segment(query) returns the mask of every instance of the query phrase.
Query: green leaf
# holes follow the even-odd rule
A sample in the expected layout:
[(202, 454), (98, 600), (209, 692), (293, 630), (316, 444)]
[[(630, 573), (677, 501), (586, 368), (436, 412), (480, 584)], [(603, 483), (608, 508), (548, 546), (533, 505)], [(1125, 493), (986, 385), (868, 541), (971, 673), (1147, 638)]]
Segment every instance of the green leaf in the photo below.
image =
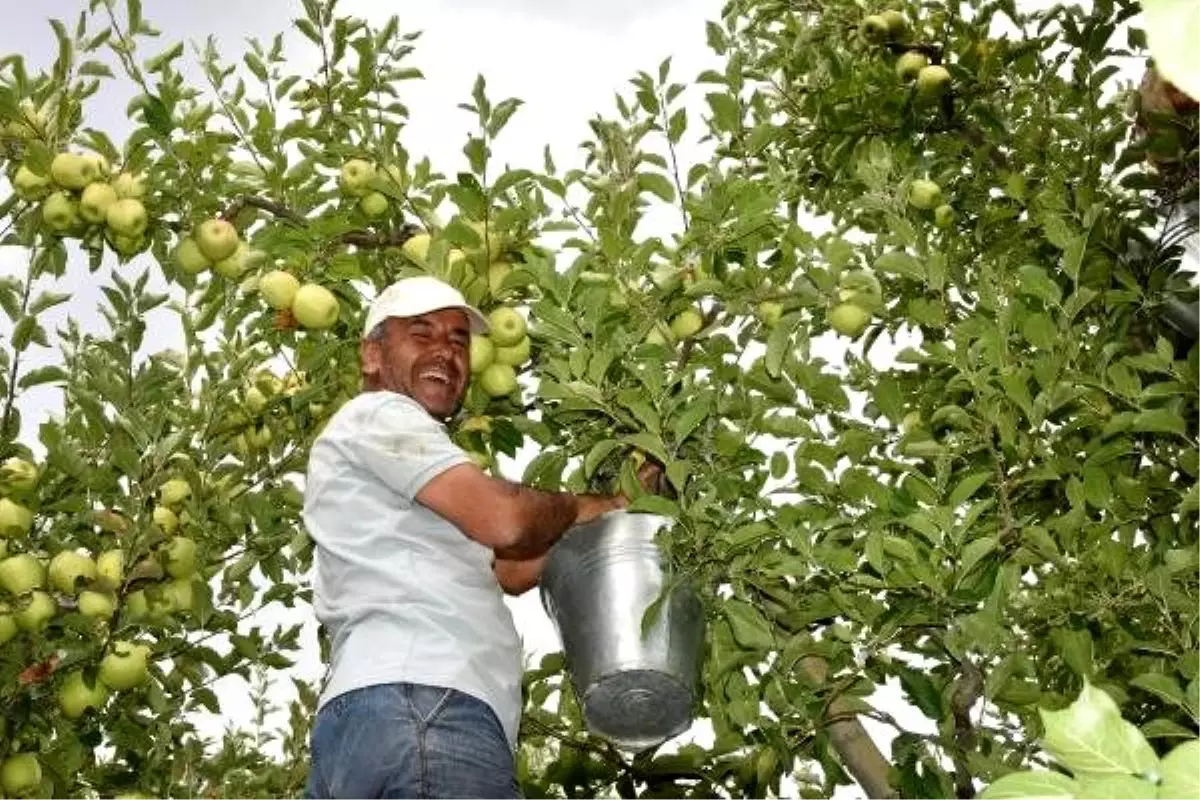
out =
[(711, 412), (711, 406), (707, 396), (700, 401), (689, 403), (676, 419), (673, 428), (674, 440), (677, 446), (681, 444), (701, 425)]
[(670, 459), (667, 453), (660, 437), (648, 432), (641, 432), (625, 437), (621, 440), (627, 444), (631, 444), (654, 456), (662, 463), (667, 463)]
[(22, 389), (53, 382), (66, 382), (70, 376), (65, 370), (60, 367), (51, 365), (37, 368), (23, 375), (18, 383)]
[(1119, 800), (1143, 800), (1156, 796), (1157, 786), (1149, 781), (1130, 775), (1112, 775), (1099, 778), (1084, 778), (1079, 780), (1079, 797), (1088, 798)]
[(1078, 778), (1111, 775), (1136, 775), (1146, 773), (1157, 768), (1159, 758), (1136, 727), (1121, 718), (1120, 712), (1113, 699), (1100, 689), (1085, 681), (1082, 693), (1068, 708), (1058, 711), (1039, 710), (1045, 730), (1044, 744), (1047, 751)]
[(1037, 297), (1049, 305), (1056, 306), (1060, 303), (1062, 296), (1061, 290), (1044, 269), (1034, 265), (1025, 265), (1019, 269), (1020, 285), (1021, 291), (1031, 296)]
[(1065, 662), (1076, 674), (1086, 679), (1091, 676), (1093, 669), (1093, 643), (1090, 633), (1083, 629), (1076, 629), (1056, 628), (1051, 633), (1051, 639)]
[(1190, 739), (1195, 736), (1193, 731), (1171, 720), (1164, 718), (1157, 718), (1142, 726), (1141, 730), (1144, 736), (1155, 739), (1176, 738)]
[(790, 348), (794, 331), (801, 320), (800, 315), (790, 315), (780, 321), (768, 338), (765, 365), (768, 374), (773, 378), (778, 379), (781, 374), (783, 364)]
[(584, 474), (586, 478), (591, 478), (600, 464), (606, 459), (613, 450), (621, 446), (619, 441), (611, 440), (603, 440), (595, 444), (589, 451), (585, 457), (584, 462)]
[(1003, 776), (988, 786), (980, 795), (981, 800), (1006, 800), (1018, 798), (1073, 798), (1077, 796), (1078, 784), (1071, 778), (1060, 773), (1042, 770), (1011, 773)]
[(959, 576), (967, 576), (975, 566), (995, 550), (999, 539), (995, 536), (985, 536), (969, 542), (962, 550)]
[(1175, 680), (1169, 676), (1161, 673), (1141, 673), (1130, 680), (1130, 685), (1140, 688), (1177, 707), (1186, 708), (1183, 690)]
[(1187, 430), (1186, 421), (1182, 415), (1165, 408), (1159, 408), (1140, 412), (1133, 417), (1132, 430), (1139, 432), (1154, 433), (1173, 433), (1185, 436)]
[(769, 650), (775, 647), (774, 638), (766, 620), (756, 608), (741, 600), (732, 599), (723, 604), (723, 611), (731, 626), (735, 640), (745, 649), (754, 650)]
[(628, 513), (647, 513), (675, 519), (679, 518), (680, 510), (678, 504), (670, 499), (655, 494), (643, 494), (631, 502), (627, 508)]
[(917, 258), (903, 251), (891, 251), (881, 256), (875, 263), (875, 268), (880, 271), (899, 275), (923, 282), (925, 278), (925, 272), (923, 264)]
[(969, 499), (980, 488), (995, 477), (995, 473), (991, 471), (980, 471), (967, 476), (960, 481), (950, 495), (948, 505), (952, 508), (956, 508)]
[(638, 173), (637, 180), (639, 191), (648, 191), (668, 203), (673, 202), (675, 198), (675, 191), (673, 186), (666, 176), (656, 173)]
[(39, 294), (37, 298), (31, 302), (29, 309), (30, 315), (35, 315), (47, 309), (65, 302), (71, 298), (71, 294), (46, 291)]
[(1158, 798), (1200, 798), (1200, 770), (1197, 765), (1200, 761), (1200, 742), (1194, 739), (1176, 746), (1161, 761), (1158, 772), (1161, 780), (1158, 790)]

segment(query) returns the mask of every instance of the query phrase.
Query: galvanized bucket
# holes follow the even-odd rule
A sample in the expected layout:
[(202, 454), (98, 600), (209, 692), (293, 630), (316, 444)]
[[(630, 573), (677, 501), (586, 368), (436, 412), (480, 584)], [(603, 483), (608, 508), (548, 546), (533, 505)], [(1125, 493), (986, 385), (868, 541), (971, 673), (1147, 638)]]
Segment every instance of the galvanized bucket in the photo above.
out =
[(676, 586), (660, 608), (658, 617), (643, 638), (641, 627), (644, 612), (658, 596), (664, 584), (663, 564), (655, 535), (669, 520), (658, 516), (617, 511), (569, 531), (550, 551), (541, 579), (541, 598), (562, 639), (567, 669), (582, 707), (588, 730), (627, 750), (639, 751), (660, 744), (690, 728), (702, 657), (704, 624), (702, 608), (693, 588), (683, 583)]

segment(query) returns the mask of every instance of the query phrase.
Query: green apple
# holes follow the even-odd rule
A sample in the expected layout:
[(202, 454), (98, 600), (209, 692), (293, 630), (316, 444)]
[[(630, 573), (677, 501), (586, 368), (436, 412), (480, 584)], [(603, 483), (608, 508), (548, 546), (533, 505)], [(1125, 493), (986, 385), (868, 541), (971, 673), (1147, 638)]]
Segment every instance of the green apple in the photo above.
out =
[(781, 303), (774, 301), (761, 301), (758, 306), (758, 315), (767, 328), (773, 328), (777, 326), (783, 315), (783, 307)]
[(33, 521), (33, 514), (28, 508), (7, 498), (0, 498), (0, 537), (10, 537), (23, 536), (31, 530)]
[(497, 347), (495, 353), (495, 359), (496, 363), (509, 365), (515, 367), (522, 365), (529, 360), (531, 351), (531, 344), (530, 337), (526, 335), (515, 345), (504, 347)]
[(486, 336), (473, 334), (471, 338), (469, 357), (470, 365), (470, 371), (477, 374), (482, 372), (495, 361), (496, 347), (490, 338)]
[(910, 82), (916, 79), (921, 70), (927, 67), (928, 63), (928, 59), (924, 54), (917, 51), (908, 51), (901, 55), (897, 60), (895, 68), (896, 73), (901, 80), (905, 82)]
[(91, 156), (68, 152), (63, 152), (56, 155), (51, 163), (51, 176), (56, 184), (64, 189), (82, 190), (89, 184), (97, 180), (101, 177), (97, 162)]
[(122, 172), (113, 179), (111, 185), (120, 199), (139, 199), (145, 196), (146, 190), (144, 178), (140, 175)]
[(334, 293), (317, 284), (305, 284), (296, 291), (291, 310), (297, 321), (306, 328), (315, 329), (326, 329), (331, 327), (339, 320), (340, 308)]
[(923, 427), (922, 417), (920, 412), (915, 410), (907, 413), (901, 421), (900, 426), (901, 431), (906, 434), (910, 433), (922, 427)]
[(89, 589), (80, 592), (77, 605), (80, 613), (87, 617), (95, 619), (109, 619), (116, 611), (116, 596), (110, 592), (102, 592)]
[(272, 429), (264, 425), (251, 428), (246, 434), (248, 446), (255, 450), (261, 450), (269, 447), (273, 439)]
[(512, 266), (508, 263), (504, 261), (495, 261), (489, 265), (488, 272), (488, 281), (490, 292), (494, 295), (499, 295), (503, 281), (512, 272)]
[(107, 686), (115, 690), (122, 691), (134, 688), (144, 682), (148, 676), (148, 668), (149, 648), (143, 644), (137, 644), (126, 641), (118, 641), (111, 647), (111, 652), (102, 659), (99, 669), (99, 679)]
[(167, 534), (174, 532), (177, 528), (179, 523), (178, 517), (174, 511), (164, 506), (160, 505), (153, 508), (152, 517), (153, 522)]
[(148, 224), (148, 219), (146, 211), (141, 201), (130, 198), (116, 200), (108, 208), (106, 218), (108, 227), (115, 233), (121, 236), (132, 237), (140, 237), (145, 231)]
[(840, 303), (832, 308), (828, 315), (828, 320), (833, 329), (842, 335), (852, 338), (856, 338), (866, 329), (871, 319), (871, 313), (852, 303)]
[(918, 92), (925, 97), (939, 97), (948, 90), (951, 80), (951, 73), (942, 65), (931, 65), (921, 69), (916, 79)]
[(177, 612), (191, 611), (194, 607), (195, 595), (195, 580), (189, 576), (183, 576), (168, 582), (164, 587), (164, 591), (169, 599), (172, 611)]
[(283, 270), (273, 270), (262, 277), (259, 282), (258, 289), (268, 306), (274, 309), (290, 309), (300, 286), (299, 280), (292, 274)]
[(88, 684), (81, 669), (70, 673), (59, 687), (57, 694), (60, 709), (65, 717), (74, 720), (82, 716), (88, 708), (97, 710), (101, 709), (109, 697), (110, 689), (96, 677)]
[(131, 256), (141, 251), (146, 246), (146, 239), (144, 235), (136, 236), (112, 235), (111, 242), (114, 250), (120, 254), (126, 256)]
[(429, 234), (425, 233), (419, 233), (412, 236), (405, 241), (401, 247), (402, 252), (411, 259), (419, 263), (424, 263), (426, 259), (431, 242), (431, 238)]
[(3, 790), (6, 797), (15, 798), (29, 796), (35, 793), (38, 789), (42, 780), (42, 772), (40, 764), (35, 754), (31, 753), (18, 753), (7, 758), (0, 766), (0, 786)]
[(224, 277), (231, 279), (236, 279), (249, 269), (256, 267), (266, 258), (266, 254), (262, 251), (252, 248), (245, 241), (239, 241), (234, 253), (227, 257), (216, 261), (213, 265), (213, 270)]
[(165, 549), (166, 561), (165, 569), (168, 574), (175, 578), (185, 578), (195, 573), (197, 547), (195, 541), (190, 538), (182, 536), (177, 536), (171, 540)]
[(216, 262), (227, 258), (235, 253), (238, 249), (239, 239), (238, 233), (232, 224), (225, 220), (214, 218), (201, 223), (193, 230), (193, 237), (203, 256), (211, 262)]
[(18, 169), (13, 179), (13, 186), (19, 196), (27, 200), (36, 200), (46, 195), (51, 190), (51, 181), (46, 177), (37, 174), (22, 164)]
[(459, 432), (464, 432), (479, 431), (483, 433), (490, 433), (492, 429), (492, 425), (491, 418), (486, 416), (474, 416), (465, 420), (459, 427)]
[(480, 387), (491, 397), (496, 398), (507, 396), (517, 389), (518, 385), (514, 368), (508, 364), (493, 363), (481, 372), (479, 376)]
[(44, 220), (55, 232), (64, 233), (70, 230), (77, 221), (77, 203), (66, 192), (58, 191), (48, 196), (42, 206), (42, 215)]
[(670, 326), (671, 331), (676, 339), (684, 339), (696, 335), (703, 327), (703, 317), (696, 309), (690, 308), (681, 312), (672, 319)]
[(174, 256), (176, 265), (186, 274), (197, 274), (212, 265), (210, 261), (200, 249), (194, 238), (190, 237), (183, 237), (175, 249)]
[(941, 204), (934, 211), (934, 220), (936, 227), (944, 229), (948, 228), (953, 224), (956, 215), (953, 207), (948, 204)]
[(48, 572), (49, 580), (52, 587), (65, 594), (75, 594), (79, 588), (78, 584), (80, 580), (90, 582), (96, 577), (96, 564), (89, 556), (74, 550), (66, 550), (58, 553), (50, 560)]
[(36, 633), (41, 631), (53, 617), (57, 610), (57, 605), (52, 597), (46, 592), (39, 589), (32, 592), (22, 601), (14, 615), (17, 626), (25, 632)]
[(96, 558), (96, 586), (103, 589), (114, 590), (120, 586), (123, 580), (125, 554), (119, 549), (112, 549), (103, 552)]
[(881, 15), (868, 15), (860, 24), (860, 32), (864, 39), (873, 43), (878, 43), (887, 39), (889, 32), (887, 22)]
[(894, 41), (901, 41), (908, 35), (908, 21), (902, 12), (892, 9), (883, 11), (880, 16), (887, 27), (887, 37)]
[(480, 240), (480, 246), (471, 249), (476, 253), (482, 253), (486, 246), (489, 262), (497, 260), (505, 249), (505, 238), (502, 232), (493, 224), (486, 224), (481, 221), (472, 220), (467, 223), (475, 232)]
[(22, 553), (5, 558), (0, 563), (0, 587), (14, 595), (21, 595), (32, 590), (44, 587), (46, 583), (46, 574), (44, 565), (31, 554)]
[(4, 645), (15, 637), (19, 631), (16, 622), (7, 605), (0, 604), (0, 646)]
[(363, 195), (368, 191), (370, 182), (374, 179), (376, 172), (374, 165), (362, 159), (351, 159), (345, 163), (341, 169), (339, 177), (339, 187), (343, 193), (350, 196), (359, 197)]
[(170, 507), (174, 507), (179, 505), (186, 501), (191, 495), (191, 486), (189, 482), (181, 478), (171, 478), (162, 485), (159, 490), (159, 499), (162, 504)]
[(118, 200), (117, 192), (108, 183), (95, 182), (90, 184), (83, 190), (79, 203), (79, 213), (84, 220), (91, 223), (101, 223), (106, 221), (109, 207)]
[(489, 316), (490, 335), (495, 345), (499, 347), (506, 347), (518, 344), (527, 333), (527, 325), (525, 320), (518, 311), (510, 307), (503, 306), (493, 309)]
[(389, 204), (387, 196), (380, 192), (374, 191), (363, 196), (359, 201), (359, 206), (365, 215), (372, 218), (377, 218), (388, 212)]
[(908, 195), (908, 202), (918, 209), (927, 210), (932, 209), (941, 204), (941, 188), (933, 181), (925, 179), (916, 179), (910, 184)]
[(265, 394), (256, 386), (251, 386), (245, 390), (243, 397), (243, 402), (246, 408), (251, 414), (258, 415), (265, 409), (269, 401)]
[(871, 313), (878, 311), (883, 306), (882, 288), (878, 278), (871, 272), (864, 270), (854, 270), (843, 273), (839, 278), (839, 300), (843, 303), (851, 303)]

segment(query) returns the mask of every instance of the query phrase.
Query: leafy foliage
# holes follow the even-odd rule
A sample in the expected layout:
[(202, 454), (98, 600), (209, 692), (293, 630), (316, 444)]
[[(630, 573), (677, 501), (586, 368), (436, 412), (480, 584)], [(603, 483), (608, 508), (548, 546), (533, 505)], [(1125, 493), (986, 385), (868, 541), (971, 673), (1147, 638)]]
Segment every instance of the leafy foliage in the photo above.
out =
[[(490, 98), (482, 75), (461, 108), (478, 122), (462, 149), (466, 168), (449, 176), (402, 146), (416, 35), (335, 14), (335, 3), (303, 0), (294, 27), (322, 67), (312, 74), (291, 73), (281, 35), (227, 63), (211, 41), (198, 52), (206, 85), (191, 86), (177, 67), (182, 44), (143, 54), (155, 32), (136, 1), (93, 0), (74, 31), (53, 20), (60, 56), (47, 72), (31, 75), (19, 54), (0, 59), (0, 146), (14, 191), (0, 204), (5, 246), (26, 252), (24, 274), (0, 280), (0, 303), (13, 328), (0, 353), (0, 457), (37, 463), (34, 485), (8, 475), (0, 492), (33, 512), (32, 531), (0, 540), (9, 555), (120, 549), (128, 568), (114, 591), (117, 611), (101, 620), (83, 613), (75, 591), (56, 591), (57, 614), (35, 635), (20, 631), (0, 649), (2, 753), (40, 752), (42, 793), (275, 796), (300, 792), (313, 689), (301, 684), (279, 755), (265, 755), (262, 733), (231, 732), (220, 745), (200, 741), (190, 711), (220, 712), (212, 681), (288, 668), (302, 644), (298, 627), (262, 628), (254, 614), (274, 604), (305, 608), (311, 549), (299, 519), (306, 449), (332, 412), (358, 389), (357, 341), (368, 299), (402, 274), (438, 273), (486, 310), (518, 306), (530, 321), (531, 355), (517, 390), (493, 395), (475, 380), (454, 436), (485, 463), (535, 448), (523, 479), (541, 487), (625, 492), (676, 523), (662, 541), (676, 571), (702, 586), (709, 626), (697, 714), (713, 727), (712, 741), (629, 755), (587, 734), (558, 653), (527, 673), (520, 776), (529, 796), (818, 796), (852, 780), (905, 796), (970, 796), (981, 783), (1051, 794), (1078, 788), (1059, 773), (1003, 778), (1038, 761), (1037, 739), (1070, 766), (1084, 743), (1059, 736), (1072, 697), (1102, 690), (1122, 712), (1132, 780), (1197, 732), (1197, 347), (1161, 318), (1165, 303), (1197, 295), (1181, 266), (1182, 235), (1196, 230), (1175, 204), (1193, 178), (1168, 168), (1194, 147), (1195, 114), (1133, 129), (1132, 90), (1111, 91), (1120, 62), (1144, 56), (1133, 4), (1105, 2), (1022, 13), (1011, 2), (899, 4), (906, 22), (883, 42), (866, 35), (858, 4), (734, 0), (706, 30), (725, 67), (680, 83), (667, 61), (634, 77), (611, 116), (594, 117), (579, 167), (497, 168), (491, 152), (521, 100)], [(120, 174), (143, 176), (148, 227), (134, 236), (105, 223), (53, 225), (54, 155), (68, 148), (102, 155)], [(151, 646), (150, 678), (70, 720), (53, 700), (71, 672), (94, 670), (117, 639)], [(69, 299), (68, 263), (80, 255), (104, 296), (105, 331), (51, 330), (47, 312)], [(332, 292), (338, 316), (327, 328), (267, 302), (258, 282), (275, 269)], [(86, 124), (86, 102), (105, 79), (131, 83), (133, 132), (119, 145)], [(191, 270), (180, 246), (213, 217), (232, 222), (244, 250)], [(38, 387), (60, 391), (65, 411), (29, 434), (17, 398)], [(893, 685), (936, 732), (927, 735), (874, 706), (882, 686)], [(950, 74), (949, 86), (897, 76), (897, 58), (913, 50)], [(197, 543), (197, 569), (181, 588), (169, 554), (181, 537)], [(899, 729), (885, 761), (856, 723), (860, 715)], [(663, 492), (645, 495), (635, 475), (644, 457), (665, 466)], [(681, 164), (677, 147), (689, 135), (710, 147), (709, 161)], [(353, 158), (370, 167), (365, 186), (352, 186), (340, 172)], [(162, 324), (179, 326), (183, 350), (158, 350)], [(667, 208), (678, 227), (648, 232), (650, 214)], [(186, 497), (169, 504), (162, 491), (170, 480), (186, 482)], [(383, 213), (370, 212), (365, 192), (383, 195)]]

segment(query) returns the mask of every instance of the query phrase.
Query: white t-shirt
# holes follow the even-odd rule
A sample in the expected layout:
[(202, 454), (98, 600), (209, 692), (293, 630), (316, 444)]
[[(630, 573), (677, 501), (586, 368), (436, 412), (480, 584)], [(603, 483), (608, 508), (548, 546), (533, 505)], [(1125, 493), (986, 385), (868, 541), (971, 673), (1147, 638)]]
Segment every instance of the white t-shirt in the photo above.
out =
[(410, 682), (453, 688), (476, 697), (492, 706), (515, 749), (521, 709), (522, 647), (515, 625), (491, 566), (493, 551), (472, 539), (441, 516), (415, 501), (416, 494), (430, 479), (446, 469), (469, 460), (440, 424), (410, 397), (387, 391), (364, 392), (341, 407), (312, 446), (306, 482), (304, 521), (315, 544), (314, 611), (331, 636), (331, 663), (320, 705), (347, 691), (381, 683)]

